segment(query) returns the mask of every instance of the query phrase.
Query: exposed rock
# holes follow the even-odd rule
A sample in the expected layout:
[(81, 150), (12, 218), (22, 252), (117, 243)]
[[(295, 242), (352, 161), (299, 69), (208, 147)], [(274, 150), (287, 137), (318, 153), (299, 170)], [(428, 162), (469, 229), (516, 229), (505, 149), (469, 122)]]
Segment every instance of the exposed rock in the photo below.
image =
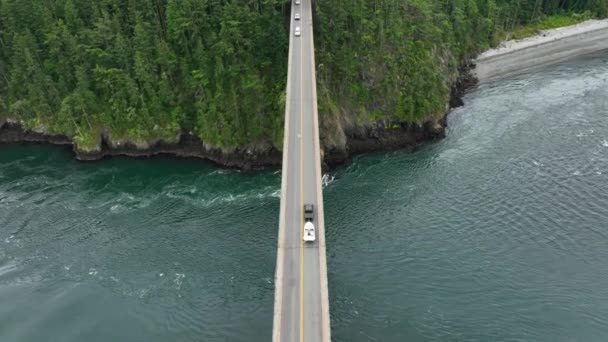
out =
[(471, 87), (476, 85), (478, 82), (477, 78), (473, 75), (472, 70), (476, 67), (471, 61), (464, 63), (459, 67), (458, 78), (452, 83), (451, 90), (449, 105), (450, 109), (462, 106), (464, 104), (462, 98), (466, 90)]
[(42, 143), (46, 142), (61, 145), (68, 145), (73, 144), (71, 140), (65, 136), (61, 135), (49, 135), (33, 131), (25, 130), (22, 128), (21, 124), (14, 120), (7, 119), (0, 127), (0, 143), (9, 143), (32, 142)]
[(165, 154), (189, 158), (201, 158), (210, 160), (220, 165), (245, 169), (255, 169), (264, 167), (280, 165), (282, 158), (281, 152), (269, 146), (262, 147), (258, 145), (240, 149), (236, 149), (228, 153), (222, 150), (207, 147), (196, 136), (186, 133), (182, 134), (176, 142), (169, 142), (158, 140), (151, 142), (131, 142), (123, 139), (110, 145), (106, 135), (101, 135), (100, 150), (86, 151), (76, 148), (68, 137), (61, 135), (49, 135), (24, 129), (20, 124), (6, 120), (0, 127), (0, 143), (18, 143), (22, 142), (49, 143), (63, 145), (71, 145), (77, 160), (96, 160), (110, 156), (123, 155), (133, 157), (147, 157)]
[(451, 87), (450, 100), (446, 107), (444, 115), (437, 121), (428, 121), (420, 125), (415, 123), (401, 122), (392, 122), (388, 126), (382, 121), (365, 125), (351, 125), (344, 129), (346, 140), (344, 147), (334, 146), (323, 146), (323, 165), (325, 169), (337, 166), (357, 154), (369, 152), (407, 148), (413, 149), (423, 142), (445, 137), (445, 132), (447, 125), (447, 116), (450, 110), (463, 105), (463, 97), (467, 89), (477, 84), (477, 79), (469, 72), (474, 65), (467, 62), (460, 67)]
[(365, 127), (363, 135), (359, 130), (354, 134), (347, 135), (347, 144), (345, 149), (332, 148), (324, 151), (324, 168), (332, 168), (346, 161), (354, 155), (367, 152), (391, 150), (406, 148), (413, 149), (421, 142), (445, 137), (445, 125), (446, 121), (443, 119), (438, 122), (427, 122), (422, 125), (404, 123), (406, 122), (399, 123), (397, 128), (387, 127), (382, 124), (376, 124), (372, 126)]

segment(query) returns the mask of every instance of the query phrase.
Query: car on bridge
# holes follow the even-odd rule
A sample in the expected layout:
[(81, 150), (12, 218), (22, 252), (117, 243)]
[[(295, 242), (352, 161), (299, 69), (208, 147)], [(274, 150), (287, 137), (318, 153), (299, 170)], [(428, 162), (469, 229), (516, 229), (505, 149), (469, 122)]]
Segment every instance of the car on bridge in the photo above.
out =
[(295, 0), (295, 4), (298, 5), (300, 5), (301, 1), (299, 0)]
[(304, 204), (304, 219), (306, 222), (315, 220), (314, 219), (314, 205), (312, 204)]
[(298, 25), (295, 29), (295, 36), (298, 37), (301, 35), (300, 27)]
[(305, 223), (304, 228), (304, 233), (303, 240), (306, 242), (314, 242), (315, 240), (315, 228), (313, 223), (309, 221)]
[(300, 18), (301, 18), (299, 13), (296, 13), (295, 16), (295, 20), (300, 20)]
[(303, 240), (306, 242), (311, 242), (315, 241), (315, 228), (313, 223), (314, 217), (314, 208), (313, 204), (304, 204), (304, 219), (305, 223), (304, 225)]

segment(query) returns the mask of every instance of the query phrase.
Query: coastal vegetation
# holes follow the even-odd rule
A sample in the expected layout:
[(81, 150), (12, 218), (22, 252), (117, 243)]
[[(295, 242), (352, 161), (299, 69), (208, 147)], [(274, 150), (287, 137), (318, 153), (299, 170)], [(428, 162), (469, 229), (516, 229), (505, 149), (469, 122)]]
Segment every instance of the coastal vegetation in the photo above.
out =
[(252, 1), (184, 0), (102, 0), (98, 1), (80, 0), (1, 0), (0, 8), (0, 115), (20, 120), (29, 129), (42, 129), (49, 134), (64, 134), (73, 138), (80, 148), (91, 149), (98, 148), (100, 133), (105, 132), (111, 140), (135, 141), (153, 139), (175, 140), (182, 131), (192, 131), (209, 145), (230, 147), (265, 140), (280, 144), (282, 137), (283, 94), (286, 76), (288, 41), (285, 26), (286, 5), (278, 0)]
[(576, 24), (588, 19), (592, 18), (592, 12), (588, 10), (581, 13), (561, 13), (539, 18), (528, 23), (509, 32), (505, 32), (505, 39), (521, 39), (538, 34), (542, 30), (544, 30), (567, 26)]
[(530, 31), (575, 23), (578, 19), (608, 16), (608, 0), (392, 0), (373, 1), (361, 0), (357, 1), (316, 1), (317, 32), (316, 36), (320, 114), (324, 115), (322, 132), (326, 138), (325, 143), (338, 149), (349, 139), (344, 133), (359, 126), (384, 120), (381, 127), (395, 127), (400, 130), (404, 123), (438, 122), (447, 110), (451, 89), (459, 75), (459, 68), (478, 53), (496, 45), (512, 31), (521, 32), (530, 26)]
[[(281, 150), (288, 49), (289, 2), (274, 0), (255, 1), (233, 0), (50, 0), (0, 0), (0, 118), (18, 120), (26, 129), (70, 137), (81, 150), (99, 150), (102, 135), (110, 141), (141, 142), (161, 140), (176, 143), (184, 133), (192, 134), (209, 146), (228, 150), (249, 146), (270, 146)], [(316, 0), (315, 5), (315, 34), (319, 103), (324, 146), (341, 148), (347, 143), (346, 130), (380, 121), (387, 127), (400, 127), (405, 123), (437, 122), (444, 115), (452, 86), (459, 74), (459, 67), (480, 51), (495, 45), (512, 31), (514, 38), (532, 34), (538, 30), (573, 23), (587, 18), (608, 16), (608, 0)]]

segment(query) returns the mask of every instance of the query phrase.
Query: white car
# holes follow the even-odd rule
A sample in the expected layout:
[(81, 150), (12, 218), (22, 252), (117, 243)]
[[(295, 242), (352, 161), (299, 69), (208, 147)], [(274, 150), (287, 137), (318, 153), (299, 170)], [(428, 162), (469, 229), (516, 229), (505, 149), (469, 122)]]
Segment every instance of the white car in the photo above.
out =
[(315, 240), (315, 228), (313, 223), (309, 221), (305, 223), (304, 228), (304, 233), (303, 240), (306, 242), (314, 242)]
[(295, 28), (295, 36), (299, 37), (301, 34), (300, 28), (299, 26)]
[(296, 5), (300, 5), (300, 0), (296, 0), (295, 3)]
[(300, 18), (301, 18), (299, 13), (296, 13), (295, 16), (295, 20), (300, 20)]

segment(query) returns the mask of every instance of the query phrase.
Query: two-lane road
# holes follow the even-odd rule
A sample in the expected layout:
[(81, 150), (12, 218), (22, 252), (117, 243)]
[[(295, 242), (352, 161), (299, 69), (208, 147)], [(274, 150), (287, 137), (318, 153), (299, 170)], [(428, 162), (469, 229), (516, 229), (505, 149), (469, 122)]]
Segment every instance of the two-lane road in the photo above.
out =
[[(321, 175), (319, 150), (317, 109), (311, 0), (302, 0), (300, 5), (292, 4), (288, 77), (281, 199), (277, 261), (273, 341), (329, 341), (329, 323), (323, 211), (321, 187)], [(316, 241), (304, 243), (303, 238), (303, 207), (304, 203), (313, 203), (315, 210)], [(295, 36), (296, 27), (300, 28), (301, 36)], [(300, 14), (300, 20), (294, 19), (296, 13)]]

